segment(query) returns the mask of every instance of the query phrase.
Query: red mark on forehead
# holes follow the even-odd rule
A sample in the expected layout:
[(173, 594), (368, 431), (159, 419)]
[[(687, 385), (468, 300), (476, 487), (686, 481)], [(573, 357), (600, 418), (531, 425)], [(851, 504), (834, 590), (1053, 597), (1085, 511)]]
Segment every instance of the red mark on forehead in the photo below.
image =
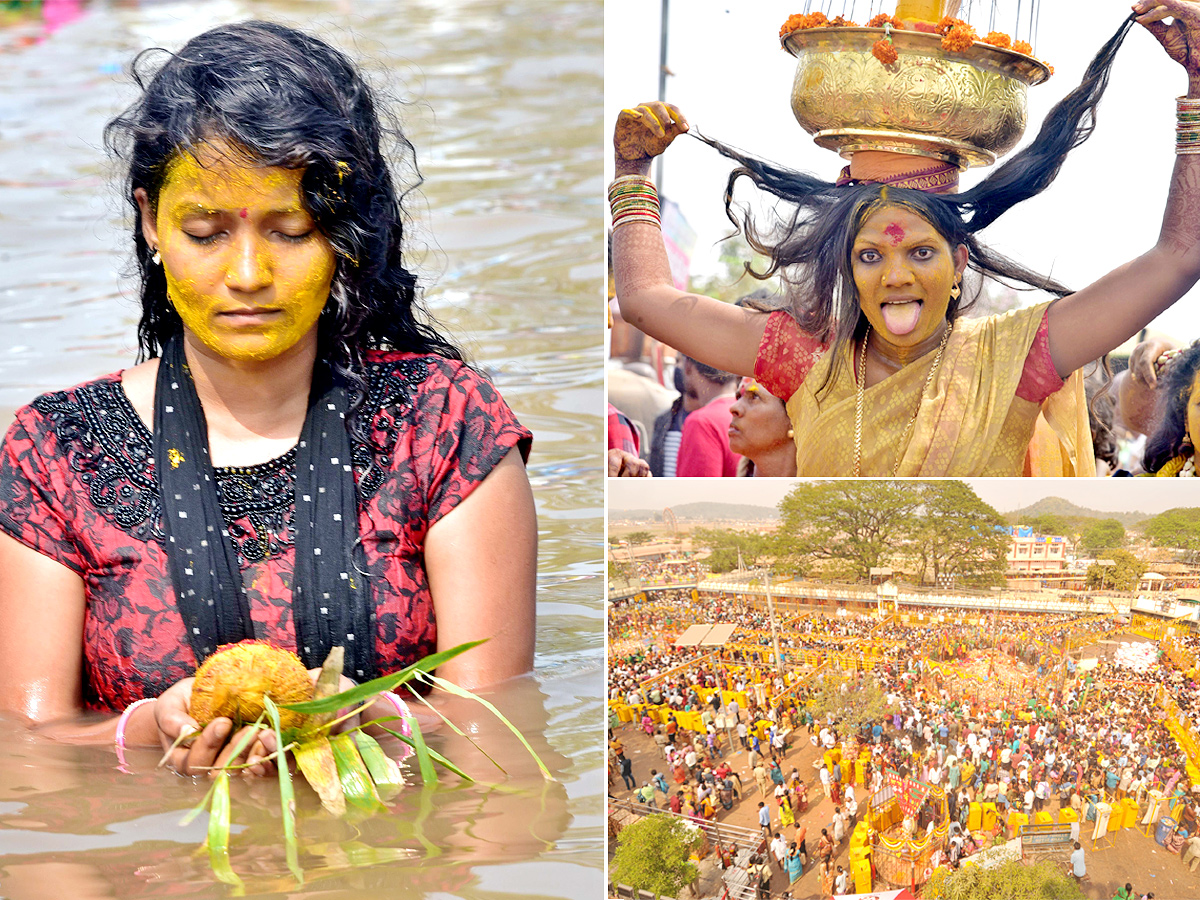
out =
[(247, 208), (242, 208), (239, 214), (242, 219), (248, 218), (248, 212)]
[(884, 229), (884, 234), (889, 237), (893, 246), (898, 246), (905, 236), (905, 232), (902, 226), (897, 223), (893, 222)]

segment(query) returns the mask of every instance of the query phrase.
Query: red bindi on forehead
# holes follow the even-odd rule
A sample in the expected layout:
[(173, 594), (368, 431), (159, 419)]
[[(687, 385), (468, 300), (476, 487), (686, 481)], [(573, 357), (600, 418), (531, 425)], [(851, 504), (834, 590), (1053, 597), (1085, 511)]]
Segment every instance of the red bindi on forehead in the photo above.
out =
[(239, 212), (240, 217), (244, 219), (248, 217), (248, 212), (247, 208), (243, 207)]
[(898, 223), (892, 222), (884, 229), (884, 233), (890, 240), (892, 246), (898, 246), (905, 237), (905, 232), (902, 226)]

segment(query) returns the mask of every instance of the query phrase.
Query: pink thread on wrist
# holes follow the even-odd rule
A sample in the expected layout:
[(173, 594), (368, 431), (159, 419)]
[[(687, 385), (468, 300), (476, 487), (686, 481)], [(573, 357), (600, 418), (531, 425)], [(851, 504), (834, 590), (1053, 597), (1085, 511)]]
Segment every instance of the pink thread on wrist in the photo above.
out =
[[(407, 705), (400, 697), (393, 692), (387, 691), (380, 694), (380, 699), (384, 700), (395, 709), (396, 713), (400, 718), (398, 731), (406, 737), (412, 738), (412, 728), (408, 721), (412, 714)], [(403, 761), (414, 753), (413, 749), (402, 742), (397, 761)]]
[(117, 723), (115, 735), (115, 746), (119, 770), (128, 773), (124, 752), (125, 748), (125, 730), (132, 713), (139, 707), (150, 703), (154, 703), (156, 698), (144, 698), (129, 704), (121, 714)]
[(396, 713), (401, 719), (399, 731), (407, 737), (412, 737), (412, 732), (411, 727), (406, 720), (413, 715), (407, 705), (400, 697), (393, 692), (388, 691), (381, 693), (380, 697), (388, 702), (395, 709)]

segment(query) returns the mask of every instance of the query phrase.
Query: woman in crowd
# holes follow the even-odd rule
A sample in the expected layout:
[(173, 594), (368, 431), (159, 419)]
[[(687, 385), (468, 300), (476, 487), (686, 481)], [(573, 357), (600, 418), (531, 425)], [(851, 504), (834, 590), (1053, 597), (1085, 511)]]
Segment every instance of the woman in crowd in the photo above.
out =
[[(56, 739), (168, 746), (197, 723), (187, 713), (193, 670), (220, 645), (255, 637), (293, 648), (311, 670), (336, 646), (345, 647), (345, 676), (362, 682), (469, 639), (498, 638), (442, 667), (442, 674), (467, 686), (491, 683), (530, 670), (533, 650), (536, 523), (524, 465), (531, 439), (488, 381), (463, 363), (460, 352), (422, 318), (416, 283), (402, 256), (405, 217), (385, 153), (389, 141), (407, 142), (381, 122), (373, 93), (344, 54), (296, 30), (268, 23), (250, 22), (216, 28), (193, 39), (154, 71), (145, 53), (134, 64), (142, 96), (105, 131), (109, 147), (127, 164), (126, 192), (140, 287), (139, 366), (39, 398), (18, 412), (0, 453), (0, 710), (15, 713)], [(218, 717), (172, 757), (183, 774), (230, 760), (230, 720)], [(252, 761), (270, 747), (266, 736), (246, 752)]]
[(1185, 349), (1168, 352), (1159, 358), (1161, 362), (1158, 373), (1158, 411), (1155, 429), (1147, 441), (1144, 457), (1145, 472), (1162, 477), (1195, 477), (1195, 443), (1200, 437), (1200, 391), (1196, 390), (1197, 376), (1200, 371), (1200, 343), (1195, 343)]

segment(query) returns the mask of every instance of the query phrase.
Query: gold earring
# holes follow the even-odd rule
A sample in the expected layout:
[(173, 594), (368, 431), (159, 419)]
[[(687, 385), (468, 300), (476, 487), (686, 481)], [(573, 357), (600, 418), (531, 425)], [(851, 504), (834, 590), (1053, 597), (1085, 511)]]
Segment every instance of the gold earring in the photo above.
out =
[(787, 431), (787, 437), (789, 440), (794, 439), (794, 429), (790, 428)]
[(950, 290), (950, 296), (952, 300), (957, 300), (961, 295), (961, 288), (957, 279)]
[(158, 248), (155, 248), (154, 252), (152, 256), (151, 260), (154, 265), (161, 265), (161, 259), (160, 254)]

